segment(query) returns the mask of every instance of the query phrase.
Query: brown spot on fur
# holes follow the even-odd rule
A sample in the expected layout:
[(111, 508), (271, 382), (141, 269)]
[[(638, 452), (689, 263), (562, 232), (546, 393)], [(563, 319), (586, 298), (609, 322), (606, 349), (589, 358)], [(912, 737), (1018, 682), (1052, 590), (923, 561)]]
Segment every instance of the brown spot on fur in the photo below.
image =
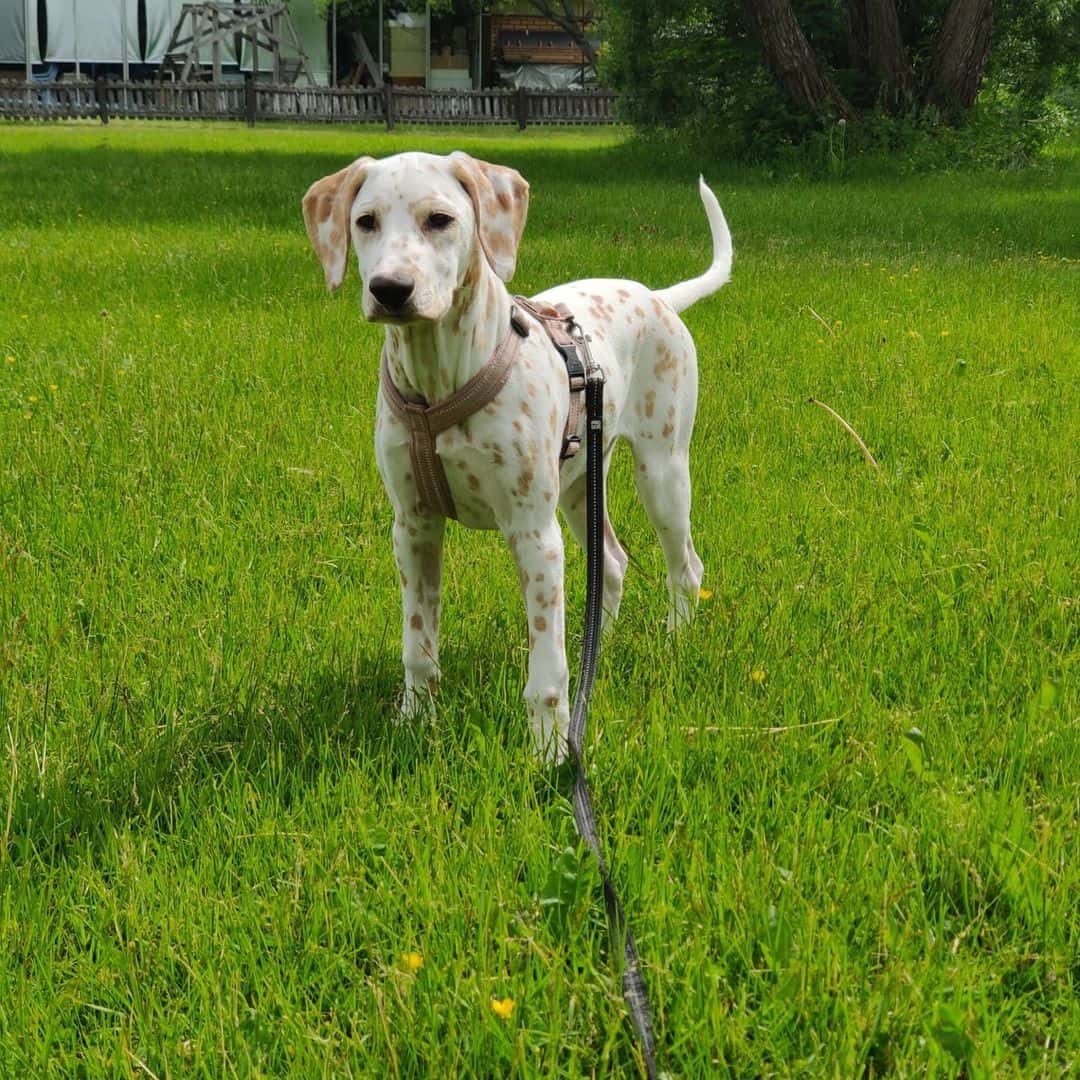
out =
[(644, 409), (646, 418), (651, 418), (653, 415), (655, 407), (655, 400), (656, 396), (654, 391), (650, 390), (645, 395), (645, 404)]
[(662, 434), (664, 438), (668, 437), (672, 434), (674, 430), (674, 426), (670, 423), (666, 423), (662, 429)]
[(534, 625), (536, 630), (541, 633), (547, 631), (547, 620), (542, 616), (537, 615), (534, 619)]
[(410, 624), (413, 629), (418, 630), (423, 630), (423, 619), (422, 615), (418, 613), (414, 613), (410, 619)]
[(471, 490), (477, 490), (479, 487), (479, 478), (471, 473), (468, 477), (468, 484)]
[(654, 375), (659, 379), (668, 372), (675, 370), (678, 362), (675, 357), (665, 346), (661, 345), (658, 348), (658, 355), (662, 358), (654, 365)]

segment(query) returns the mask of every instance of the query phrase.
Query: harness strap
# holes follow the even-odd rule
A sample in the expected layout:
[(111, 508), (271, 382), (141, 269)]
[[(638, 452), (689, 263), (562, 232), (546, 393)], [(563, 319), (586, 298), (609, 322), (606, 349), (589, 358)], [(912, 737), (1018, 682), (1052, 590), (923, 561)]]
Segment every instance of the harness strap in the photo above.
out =
[(424, 400), (410, 401), (401, 394), (390, 376), (386, 348), (382, 354), (380, 379), (383, 392), (390, 409), (406, 426), (410, 434), (410, 456), (421, 505), (445, 517), (456, 518), (456, 510), (443, 464), (436, 449), (436, 435), (468, 418), (495, 398), (505, 383), (519, 350), (522, 335), (513, 325), (483, 367), (456, 392), (439, 402), (429, 406)]
[(387, 350), (383, 348), (379, 380), (389, 408), (407, 427), (410, 437), (410, 456), (421, 507), (449, 518), (457, 518), (456, 509), (443, 464), (436, 447), (436, 436), (471, 416), (493, 400), (506, 382), (523, 338), (528, 336), (529, 329), (517, 309), (523, 310), (538, 322), (563, 358), (567, 372), (570, 395), (560, 459), (572, 458), (580, 448), (579, 426), (590, 359), (587, 340), (566, 304), (538, 304), (523, 297), (514, 296), (515, 307), (511, 309), (511, 327), (484, 366), (457, 391), (441, 401), (429, 405), (425, 400), (407, 400), (390, 377)]
[(567, 371), (570, 392), (569, 407), (560, 456), (562, 460), (573, 457), (581, 447), (578, 431), (583, 405), (587, 368), (589, 360), (587, 342), (568, 307), (564, 304), (539, 304), (521, 296), (514, 296), (515, 304), (537, 320), (563, 358)]

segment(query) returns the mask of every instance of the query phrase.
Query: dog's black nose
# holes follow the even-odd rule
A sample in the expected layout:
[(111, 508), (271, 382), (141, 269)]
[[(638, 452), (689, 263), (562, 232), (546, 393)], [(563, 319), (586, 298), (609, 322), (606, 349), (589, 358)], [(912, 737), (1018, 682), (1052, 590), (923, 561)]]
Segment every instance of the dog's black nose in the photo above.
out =
[(370, 291), (377, 301), (388, 311), (400, 310), (411, 296), (414, 288), (414, 283), (410, 278), (385, 275), (377, 275), (370, 280), (369, 287)]

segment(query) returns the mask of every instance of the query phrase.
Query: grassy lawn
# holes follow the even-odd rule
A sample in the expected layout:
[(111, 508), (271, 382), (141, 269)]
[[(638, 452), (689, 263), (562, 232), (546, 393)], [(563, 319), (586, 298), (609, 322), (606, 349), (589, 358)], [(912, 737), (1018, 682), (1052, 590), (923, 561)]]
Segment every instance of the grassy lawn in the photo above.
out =
[[(386, 503), (371, 453), (379, 332), (359, 319), (356, 276), (331, 299), (298, 213), (306, 185), (362, 153), (462, 149), (521, 169), (534, 193), (515, 289), (528, 293), (573, 276), (628, 276), (662, 287), (702, 270), (710, 247), (695, 177), (705, 171), (736, 238), (734, 282), (686, 314), (701, 352), (702, 391), (694, 443), (695, 531), (709, 592), (690, 631), (666, 637), (662, 559), (619, 453), (610, 494), (614, 524), (633, 556), (620, 621), (604, 650), (592, 717), (590, 762), (602, 832), (645, 959), (665, 1066), (674, 1076), (1061, 1076), (1080, 1069), (1080, 279), (1080, 154), (1074, 144), (1026, 174), (793, 181), (638, 145), (621, 133), (375, 132), (117, 124), (0, 128), (0, 1076), (627, 1076), (635, 1063), (591, 864), (577, 846), (568, 804), (530, 758), (523, 700), (527, 635), (510, 556), (499, 536), (451, 528), (447, 547), (440, 717), (422, 730), (391, 726), (399, 680), (399, 606)], [(567, 560), (573, 672), (583, 606), (584, 558)], [(808, 397), (827, 401), (861, 433), (883, 468), (875, 474), (843, 429)]]

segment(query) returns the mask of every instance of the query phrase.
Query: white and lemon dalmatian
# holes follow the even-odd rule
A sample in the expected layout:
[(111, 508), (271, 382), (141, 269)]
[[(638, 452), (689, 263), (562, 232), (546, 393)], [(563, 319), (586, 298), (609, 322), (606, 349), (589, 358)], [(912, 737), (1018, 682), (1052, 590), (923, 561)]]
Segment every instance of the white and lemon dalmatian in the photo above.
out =
[[(509, 331), (512, 299), (504, 284), (512, 278), (527, 213), (529, 186), (517, 171), (453, 153), (445, 157), (406, 152), (380, 161), (365, 157), (312, 185), (303, 200), (304, 220), (332, 291), (344, 281), (350, 242), (355, 250), (363, 285), (361, 305), (365, 319), (386, 324), (385, 346), (391, 380), (404, 397), (436, 403), (453, 393), (482, 367)], [(585, 537), (585, 452), (559, 463), (569, 400), (565, 363), (546, 335), (534, 326), (498, 396), (470, 418), (438, 436), (437, 446), (460, 522), (467, 527), (501, 530), (513, 554), (527, 610), (530, 660), (525, 695), (537, 753), (551, 760), (564, 757), (569, 716), (564, 620), (564, 547), (557, 506), (580, 543)], [(692, 617), (704, 569), (691, 540), (689, 455), (699, 378), (694, 341), (677, 313), (719, 289), (728, 280), (732, 259), (731, 237), (715, 196), (701, 180), (700, 189), (712, 234), (713, 264), (700, 276), (657, 292), (631, 280), (589, 279), (556, 286), (535, 300), (567, 305), (591, 340), (592, 355), (605, 374), (605, 442), (624, 438), (633, 452), (637, 489), (662, 546), (667, 568), (670, 630)], [(445, 519), (421, 506), (411, 471), (408, 433), (379, 390), (375, 436), (377, 463), (394, 511), (393, 541), (403, 600), (404, 710), (427, 707), (438, 680), (441, 571)], [(609, 621), (618, 613), (627, 556), (606, 522), (604, 614)]]

